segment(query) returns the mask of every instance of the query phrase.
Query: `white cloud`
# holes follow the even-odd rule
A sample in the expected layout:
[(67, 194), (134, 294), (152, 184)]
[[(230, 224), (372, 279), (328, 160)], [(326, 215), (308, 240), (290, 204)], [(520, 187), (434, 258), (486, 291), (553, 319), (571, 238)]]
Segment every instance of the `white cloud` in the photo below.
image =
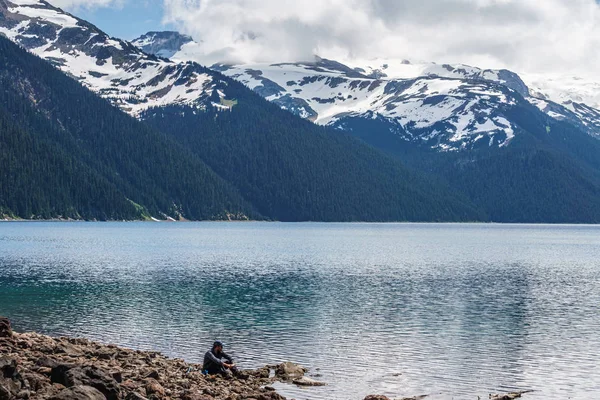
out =
[(175, 23), (182, 31), (202, 41), (198, 50), (204, 63), (220, 61), (287, 61), (309, 59), (316, 53), (327, 58), (404, 58), (428, 61), (459, 62), (491, 68), (504, 67), (527, 72), (571, 72), (586, 75), (595, 74), (596, 65), (600, 64), (600, 9), (595, 0), (165, 0), (165, 22)]

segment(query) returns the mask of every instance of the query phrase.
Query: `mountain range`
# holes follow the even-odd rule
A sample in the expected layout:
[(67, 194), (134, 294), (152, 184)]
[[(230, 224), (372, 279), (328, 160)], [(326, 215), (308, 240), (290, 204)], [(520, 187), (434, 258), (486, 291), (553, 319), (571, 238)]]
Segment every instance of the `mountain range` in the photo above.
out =
[[(393, 159), (352, 137), (312, 124), (274, 106), (236, 81), (192, 62), (179, 64), (148, 55), (127, 43), (110, 38), (93, 26), (41, 1), (22, 0), (18, 5), (2, 0), (0, 4), (0, 26), (17, 43), (31, 45), (30, 53), (0, 37), (0, 69), (4, 96), (0, 104), (0, 121), (10, 128), (2, 131), (1, 141), (3, 173), (0, 177), (0, 211), (5, 215), (27, 218), (138, 219), (243, 219), (349, 221), (384, 221), (391, 220), (456, 221), (482, 218), (480, 212), (463, 196), (447, 186), (428, 182)], [(148, 88), (162, 85), (168, 88), (160, 97), (148, 95)], [(108, 65), (118, 71), (97, 79), (95, 72)], [(187, 94), (164, 107), (171, 90)], [(136, 84), (123, 85), (122, 76), (135, 77)], [(197, 91), (199, 73), (206, 83)], [(106, 81), (113, 90), (106, 90)], [(157, 76), (143, 76), (151, 72)]]
[[(156, 182), (164, 196), (156, 202), (149, 193), (132, 200), (142, 186), (113, 186), (114, 195), (159, 218), (220, 219), (235, 216), (284, 220), (367, 221), (395, 221), (399, 220), (440, 221), (474, 220), (506, 222), (600, 222), (600, 116), (598, 95), (593, 92), (594, 83), (576, 79), (545, 79), (540, 75), (520, 75), (512, 71), (401, 60), (378, 60), (341, 62), (318, 57), (308, 61), (262, 64), (236, 64), (225, 62), (203, 67), (197, 41), (176, 32), (150, 32), (131, 42), (110, 37), (95, 26), (41, 0), (0, 0), (0, 34), (53, 65), (56, 69), (129, 115), (131, 128), (114, 134), (136, 141), (130, 129), (152, 132), (153, 140), (167, 140), (169, 152), (197, 166), (180, 167), (191, 171), (200, 168), (213, 178), (223, 194), (191, 204), (171, 194), (172, 185)], [(90, 207), (87, 212), (72, 211), (71, 217), (111, 219), (136, 216), (135, 211), (123, 214), (93, 213)], [(57, 212), (15, 212), (20, 197), (12, 195), (12, 205), (0, 205), (13, 214), (27, 217), (64, 215)], [(36, 102), (27, 106), (37, 108), (50, 119), (73, 120), (74, 107), (56, 116)], [(4, 77), (23, 83), (35, 77), (15, 76), (6, 69)], [(98, 172), (97, 165), (108, 163), (106, 156), (89, 164), (90, 174)], [(114, 108), (94, 121), (117, 119)], [(44, 93), (55, 93), (55, 85), (49, 81), (41, 85)], [(32, 133), (24, 118), (15, 129)], [(75, 145), (64, 157), (81, 158)], [(24, 84), (13, 88), (22, 101)], [(168, 162), (153, 153), (147, 154), (158, 163)], [(67, 151), (66, 143), (53, 141), (52, 145)], [(99, 176), (106, 178), (109, 169), (103, 169)]]
[[(600, 83), (574, 77), (557, 77), (532, 74), (521, 76), (512, 71), (483, 69), (466, 65), (453, 65), (421, 62), (413, 63), (407, 60), (372, 60), (343, 63), (317, 57), (309, 62), (264, 64), (237, 64), (219, 63), (211, 67), (239, 80), (271, 101), (301, 116), (322, 124), (343, 127), (343, 119), (351, 117), (370, 118), (374, 113), (388, 121), (391, 129), (405, 131), (405, 140), (424, 142), (442, 151), (452, 151), (470, 147), (469, 138), (478, 140), (494, 138), (501, 131), (510, 132), (515, 126), (504, 119), (494, 116), (486, 118), (486, 110), (519, 102), (511, 95), (516, 93), (551, 117), (577, 125), (590, 134), (596, 136), (600, 135)], [(167, 31), (170, 41), (155, 39), (150, 50), (148, 34), (133, 41), (136, 46), (146, 40), (145, 49), (153, 53), (163, 52), (176, 61), (202, 61), (202, 55), (198, 49), (198, 44), (189, 37)], [(440, 131), (433, 126), (440, 123), (454, 133), (445, 144), (432, 143), (430, 137), (419, 133)], [(509, 93), (502, 94), (496, 84), (509, 88)], [(503, 140), (494, 140), (490, 144), (503, 145)]]

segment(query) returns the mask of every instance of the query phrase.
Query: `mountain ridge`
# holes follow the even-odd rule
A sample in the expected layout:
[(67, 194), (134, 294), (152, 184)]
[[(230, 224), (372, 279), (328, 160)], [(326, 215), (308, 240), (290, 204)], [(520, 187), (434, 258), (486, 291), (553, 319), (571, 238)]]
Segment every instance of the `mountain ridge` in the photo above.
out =
[[(313, 95), (320, 92), (318, 87), (305, 96), (297, 86), (288, 91), (287, 84), (294, 81), (285, 79), (289, 74), (302, 77), (294, 82), (302, 87), (314, 82), (321, 83), (333, 80), (335, 90), (340, 84), (340, 80), (361, 79), (370, 80), (374, 86), (381, 86), (383, 82), (392, 82), (398, 86), (404, 81), (417, 79), (436, 78), (458, 79), (466, 83), (474, 81), (496, 82), (513, 90), (551, 117), (569, 122), (600, 139), (600, 100), (592, 96), (581, 80), (572, 80), (580, 85), (579, 89), (563, 89), (564, 82), (543, 86), (528, 74), (525, 75), (533, 86), (532, 90), (519, 74), (505, 69), (496, 70), (486, 69), (460, 64), (413, 63), (407, 60), (374, 60), (341, 62), (328, 60), (315, 56), (315, 62), (244, 64), (215, 64), (210, 67), (245, 83), (260, 94), (302, 117), (321, 123), (343, 128), (332, 121), (332, 116), (343, 118), (348, 112), (354, 117), (370, 118), (367, 111), (389, 118), (386, 108), (376, 105), (377, 101), (384, 102), (387, 108), (393, 99), (385, 98), (380, 94), (360, 93), (369, 103), (367, 110), (359, 105), (347, 106), (349, 96), (356, 96), (355, 87), (349, 86), (342, 92), (330, 91), (319, 96)], [(194, 42), (186, 42), (171, 58), (178, 61), (194, 60), (200, 62), (202, 57), (194, 53)], [(477, 137), (483, 133), (486, 137), (494, 136), (492, 124), (486, 129), (478, 128), (462, 133), (457, 125), (450, 123), (456, 127), (459, 135), (472, 133)], [(436, 122), (451, 119), (461, 119), (460, 114), (465, 106), (460, 103), (456, 108), (460, 112), (445, 116)], [(407, 130), (406, 121), (391, 121), (390, 130)], [(446, 142), (439, 150), (460, 150), (460, 146)], [(505, 124), (494, 124), (497, 130), (515, 128)], [(478, 119), (476, 110), (468, 122), (472, 124)], [(420, 118), (418, 114), (412, 113), (407, 118), (414, 120)], [(452, 97), (452, 93), (443, 92), (434, 94)], [(324, 102), (332, 106), (325, 110), (322, 106)], [(588, 95), (578, 95), (586, 89)], [(318, 117), (324, 112), (326, 117)]]
[[(279, 106), (304, 118), (342, 130), (351, 130), (358, 118), (387, 124), (389, 131), (407, 141), (439, 151), (462, 151), (482, 146), (483, 141), (490, 146), (507, 146), (520, 128), (505, 117), (503, 110), (519, 101), (513, 94), (499, 89), (499, 84), (513, 91), (551, 117), (569, 122), (593, 135), (600, 135), (600, 111), (583, 103), (569, 102), (560, 105), (545, 98), (532, 97), (529, 88), (517, 74), (507, 70), (485, 70), (471, 66), (427, 63), (414, 64), (403, 60), (373, 60), (346, 64), (317, 57), (314, 62), (240, 65), (213, 65), (212, 68), (242, 82)], [(210, 70), (194, 62), (195, 56), (186, 50), (197, 43), (187, 36), (174, 32), (149, 32), (131, 43), (109, 37), (96, 27), (40, 0), (1, 0), (0, 5), (0, 31), (35, 54), (50, 61), (123, 110), (137, 117), (149, 108), (176, 104), (193, 106), (202, 109), (208, 105), (228, 109), (234, 99), (227, 94), (227, 85)], [(172, 56), (172, 61), (145, 52)]]
[(144, 52), (126, 41), (110, 37), (95, 26), (60, 9), (43, 0), (0, 0), (0, 33), (12, 40), (36, 55), (47, 60), (123, 110), (134, 116), (148, 108), (170, 104), (189, 104), (200, 108), (210, 105), (227, 109), (220, 101), (225, 97), (222, 82), (214, 80), (210, 70), (192, 62), (176, 63)]
[(183, 45), (193, 42), (193, 39), (189, 36), (181, 34), (175, 31), (151, 31), (131, 41), (131, 44), (139, 48), (146, 53), (155, 55), (162, 58), (170, 59), (179, 51), (180, 51)]

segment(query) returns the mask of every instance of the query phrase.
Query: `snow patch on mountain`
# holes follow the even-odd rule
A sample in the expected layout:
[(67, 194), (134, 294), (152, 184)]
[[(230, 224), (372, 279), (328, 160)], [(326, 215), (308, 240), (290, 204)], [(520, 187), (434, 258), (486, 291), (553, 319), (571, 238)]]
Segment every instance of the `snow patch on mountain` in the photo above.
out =
[(60, 13), (57, 10), (44, 8), (33, 7), (41, 4), (38, 2), (31, 2), (27, 5), (22, 3), (16, 7), (13, 7), (9, 9), (12, 13), (34, 19), (41, 19), (60, 26), (63, 28), (73, 28), (78, 26), (77, 20), (69, 15)]
[(131, 42), (135, 46), (139, 48), (146, 53), (155, 55), (163, 58), (170, 59), (181, 50), (184, 45), (193, 41), (192, 37), (171, 31), (166, 31), (162, 32), (149, 32)]
[[(592, 79), (573, 76), (550, 74), (523, 74), (524, 79), (529, 83), (532, 95), (538, 101), (531, 101), (544, 111), (544, 108), (549, 110), (548, 114), (556, 118), (570, 121), (577, 120), (586, 128), (591, 135), (600, 138), (600, 81)], [(565, 110), (557, 111), (555, 106), (548, 106), (548, 101), (561, 105)]]
[(173, 104), (183, 104), (201, 107), (211, 104), (217, 107), (228, 108), (222, 104), (224, 83), (214, 77), (213, 72), (192, 62), (177, 63), (147, 54), (127, 42), (109, 37), (94, 26), (42, 1), (26, 0), (0, 0), (0, 33), (37, 55), (47, 60), (91, 89), (132, 115), (136, 116), (148, 108)]
[(514, 90), (523, 96), (529, 96), (529, 91), (527, 86), (518, 75), (508, 70), (499, 70), (483, 69), (462, 64), (439, 64), (428, 62), (412, 62), (408, 60), (375, 59), (366, 61), (352, 60), (344, 62), (356, 70), (374, 78), (399, 79), (409, 79), (426, 76), (434, 76), (458, 79), (475, 80), (488, 80), (500, 83)]
[(600, 81), (597, 81), (574, 76), (550, 74), (522, 74), (523, 78), (529, 83), (533, 95), (540, 98), (550, 100), (560, 104), (577, 103), (583, 103), (593, 108), (600, 109)]
[(515, 91), (492, 81), (458, 79), (454, 76), (424, 75), (408, 79), (389, 78), (380, 74), (374, 79), (372, 71), (353, 68), (330, 60), (318, 59), (313, 63), (218, 65), (212, 67), (231, 77), (240, 81), (267, 99), (303, 117), (308, 118), (319, 124), (333, 126), (343, 129), (351, 129), (347, 121), (355, 118), (378, 119), (390, 125), (390, 129), (406, 140), (421, 143), (443, 151), (452, 151), (470, 148), (486, 137), (490, 145), (504, 146), (509, 144), (515, 134), (514, 126), (502, 115), (502, 108), (516, 104)]
[[(212, 67), (244, 83), (267, 99), (300, 116), (316, 122), (348, 129), (348, 124), (339, 123), (341, 119), (359, 117), (384, 120), (390, 124), (390, 130), (411, 136), (411, 130), (429, 128), (440, 134), (433, 126), (442, 126), (455, 132), (452, 142), (459, 142), (468, 137), (480, 140), (494, 132), (504, 131), (506, 141), (490, 141), (504, 146), (515, 136), (515, 129), (506, 119), (492, 118), (484, 121), (483, 104), (488, 101), (488, 106), (501, 113), (504, 106), (513, 105), (517, 94), (551, 117), (569, 122), (585, 130), (592, 135), (600, 137), (600, 112), (597, 108), (600, 102), (600, 84), (586, 87), (581, 80), (575, 79), (569, 85), (560, 79), (554, 80), (525, 75), (525, 81), (516, 73), (503, 69), (498, 70), (484, 69), (462, 64), (441, 64), (390, 59), (358, 60), (346, 60), (342, 63), (316, 57), (316, 61), (295, 63), (234, 65), (218, 64)], [(461, 90), (456, 88), (430, 92), (426, 100), (411, 101), (406, 97), (411, 93), (404, 93), (404, 105), (397, 100), (386, 103), (381, 92), (387, 82), (406, 82), (418, 79), (434, 79), (438, 78), (452, 79), (464, 82), (463, 89), (471, 85), (481, 85), (479, 90), (472, 88), (467, 90), (470, 97), (478, 97), (478, 107), (471, 103), (454, 104)], [(173, 60), (182, 61), (193, 60), (201, 62), (199, 44), (191, 41), (186, 43), (172, 56)], [(489, 91), (489, 85), (499, 84), (514, 92), (498, 96), (498, 89), (494, 87)], [(456, 145), (434, 144), (435, 148), (456, 149)], [(436, 99), (432, 100), (432, 96), (450, 96), (442, 101)], [(430, 138), (433, 132), (428, 132), (424, 137)], [(349, 81), (354, 81), (353, 87), (349, 87)], [(437, 84), (430, 81), (432, 88)]]
[(545, 74), (517, 74), (507, 70), (488, 70), (461, 64), (451, 65), (420, 62), (416, 63), (405, 60), (372, 60), (359, 62), (355, 61), (350, 63), (357, 71), (361, 71), (372, 76), (384, 76), (390, 78), (408, 79), (419, 76), (437, 76), (461, 79), (488, 80), (495, 81), (515, 90), (542, 111), (554, 118), (571, 122), (581, 126), (594, 136), (600, 136), (600, 82), (579, 77)]

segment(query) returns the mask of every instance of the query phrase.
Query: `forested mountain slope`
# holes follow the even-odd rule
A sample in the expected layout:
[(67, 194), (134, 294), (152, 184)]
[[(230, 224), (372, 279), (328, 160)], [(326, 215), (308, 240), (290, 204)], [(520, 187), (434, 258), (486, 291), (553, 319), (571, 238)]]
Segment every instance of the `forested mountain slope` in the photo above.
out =
[(499, 222), (600, 223), (600, 141), (569, 123), (555, 119), (540, 113), (533, 105), (525, 104), (511, 111), (511, 119), (518, 122), (522, 129), (509, 147), (496, 149), (479, 149), (472, 152), (423, 154), (414, 150), (403, 148), (392, 142), (385, 142), (389, 149), (395, 149), (395, 155), (414, 167), (442, 177), (453, 187), (466, 195), (485, 212), (490, 220)]
[(2, 169), (0, 177), (0, 206), (4, 214), (28, 218), (138, 219), (152, 216), (157, 218), (222, 219), (233, 217), (260, 217), (242, 198), (234, 188), (217, 175), (197, 157), (170, 139), (120, 111), (44, 61), (30, 54), (4, 38), (0, 37), (0, 154)]
[[(2, 180), (2, 207), (4, 212), (27, 218), (67, 217), (93, 219), (140, 218), (144, 216), (197, 219), (256, 218), (264, 217), (281, 220), (376, 221), (453, 221), (478, 219), (480, 215), (462, 198), (446, 188), (423, 181), (390, 158), (351, 137), (341, 136), (307, 122), (273, 106), (236, 82), (229, 82), (237, 91), (237, 103), (231, 112), (209, 107), (201, 112), (197, 108), (179, 109), (160, 128), (174, 136), (166, 136), (121, 112), (48, 64), (0, 37), (2, 97), (1, 108), (8, 128), (3, 135), (3, 147), (8, 166)], [(42, 185), (35, 177), (38, 171), (45, 171)]]
[(174, 106), (149, 110), (140, 117), (160, 130), (170, 134), (204, 160), (218, 173), (237, 187), (242, 195), (264, 215), (282, 221), (309, 220), (332, 221), (459, 221), (480, 220), (484, 217), (466, 199), (439, 182), (408, 170), (397, 161), (352, 137), (330, 129), (317, 126), (282, 110), (253, 93), (239, 83), (231, 80), (228, 84), (230, 94), (235, 93), (236, 104), (231, 111), (220, 112), (216, 110), (198, 112), (192, 108)]

